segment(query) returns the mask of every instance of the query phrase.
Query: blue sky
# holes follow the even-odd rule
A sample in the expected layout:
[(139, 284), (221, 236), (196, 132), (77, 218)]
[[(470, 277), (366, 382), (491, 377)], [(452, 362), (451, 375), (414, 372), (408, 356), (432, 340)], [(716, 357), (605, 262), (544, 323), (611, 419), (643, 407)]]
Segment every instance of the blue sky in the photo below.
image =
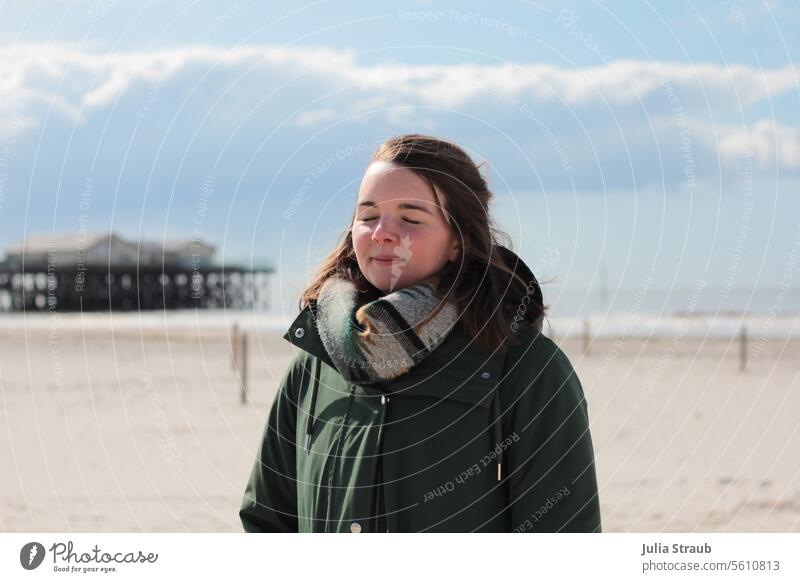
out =
[(488, 160), (495, 215), (533, 266), (548, 248), (558, 250), (558, 262), (541, 262), (539, 273), (566, 290), (592, 289), (603, 272), (611, 287), (635, 288), (650, 275), (657, 287), (691, 289), (701, 280), (712, 286), (774, 286), (785, 282), (800, 224), (800, 78), (796, 70), (800, 6), (791, 2), (597, 3), (512, 2), (308, 3), (125, 2), (112, 0), (0, 2), (0, 93), (5, 107), (0, 122), (0, 247), (30, 233), (77, 230), (83, 213), (87, 229), (153, 238), (199, 235), (217, 245), (227, 260), (268, 259), (280, 268), (281, 301), (290, 301), (321, 257), (332, 247), (350, 215), (361, 173), (371, 150), (388, 135), (415, 131), (454, 139), (479, 160)]

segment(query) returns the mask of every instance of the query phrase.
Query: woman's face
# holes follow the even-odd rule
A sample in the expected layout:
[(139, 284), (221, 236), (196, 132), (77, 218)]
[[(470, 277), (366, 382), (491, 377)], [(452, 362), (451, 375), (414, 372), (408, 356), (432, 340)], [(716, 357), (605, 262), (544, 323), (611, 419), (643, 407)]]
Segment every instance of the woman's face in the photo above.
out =
[(360, 270), (372, 285), (385, 292), (414, 285), (439, 271), (447, 262), (457, 260), (458, 244), (444, 220), (443, 210), (439, 207), (432, 189), (425, 180), (411, 170), (390, 162), (378, 161), (369, 166), (362, 180), (358, 196), (356, 214), (352, 229), (353, 242)]

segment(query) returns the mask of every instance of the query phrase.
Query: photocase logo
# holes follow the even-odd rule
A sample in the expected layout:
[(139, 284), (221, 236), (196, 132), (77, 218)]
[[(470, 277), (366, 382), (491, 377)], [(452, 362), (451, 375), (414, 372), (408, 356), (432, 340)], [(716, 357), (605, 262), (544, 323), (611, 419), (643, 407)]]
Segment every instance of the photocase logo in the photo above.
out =
[(20, 552), (20, 562), (23, 568), (27, 570), (32, 570), (38, 567), (44, 559), (45, 555), (45, 549), (43, 545), (37, 542), (29, 542), (23, 546)]

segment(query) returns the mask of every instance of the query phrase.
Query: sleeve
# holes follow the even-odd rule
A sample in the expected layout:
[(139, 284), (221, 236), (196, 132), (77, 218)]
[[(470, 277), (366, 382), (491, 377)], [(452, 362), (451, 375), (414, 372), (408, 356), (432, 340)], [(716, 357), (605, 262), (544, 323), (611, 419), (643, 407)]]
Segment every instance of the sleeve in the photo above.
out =
[(283, 377), (276, 397), (273, 402), (245, 491), (239, 513), (245, 532), (298, 532), (296, 477), (296, 458), (295, 453), (296, 435), (297, 397), (302, 368), (301, 361), (296, 358)]
[(593, 449), (589, 428), (588, 408), (581, 384), (567, 356), (547, 337), (540, 335), (525, 347), (525, 353), (518, 358), (508, 377), (512, 385), (513, 402), (509, 402), (512, 443), (508, 451), (508, 485), (512, 532), (601, 532), (601, 521)]

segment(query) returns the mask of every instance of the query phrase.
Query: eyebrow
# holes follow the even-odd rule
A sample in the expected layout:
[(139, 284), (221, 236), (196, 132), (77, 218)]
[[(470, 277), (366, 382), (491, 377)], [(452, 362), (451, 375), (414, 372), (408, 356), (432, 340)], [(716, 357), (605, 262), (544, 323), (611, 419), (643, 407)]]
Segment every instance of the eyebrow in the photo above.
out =
[[(409, 203), (401, 203), (397, 206), (402, 209), (418, 210), (424, 212), (428, 214), (432, 214), (428, 209), (423, 206), (415, 204)], [(364, 206), (373, 207), (377, 207), (376, 203), (372, 201), (364, 201), (359, 204), (359, 207)]]

